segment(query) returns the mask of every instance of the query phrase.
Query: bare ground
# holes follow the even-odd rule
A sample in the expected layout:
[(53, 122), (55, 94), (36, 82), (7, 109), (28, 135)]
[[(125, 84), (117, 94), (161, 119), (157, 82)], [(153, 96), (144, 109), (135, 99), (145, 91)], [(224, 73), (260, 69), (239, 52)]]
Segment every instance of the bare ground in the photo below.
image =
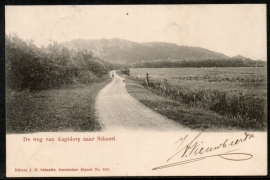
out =
[(96, 103), (96, 107), (97, 113), (102, 129), (107, 131), (130, 130), (154, 130), (158, 131), (179, 130), (185, 130), (180, 124), (173, 121), (159, 114), (148, 108), (139, 102), (130, 95), (129, 94), (126, 89), (124, 79), (120, 77), (115, 73), (114, 77), (111, 83), (106, 86), (99, 92)]

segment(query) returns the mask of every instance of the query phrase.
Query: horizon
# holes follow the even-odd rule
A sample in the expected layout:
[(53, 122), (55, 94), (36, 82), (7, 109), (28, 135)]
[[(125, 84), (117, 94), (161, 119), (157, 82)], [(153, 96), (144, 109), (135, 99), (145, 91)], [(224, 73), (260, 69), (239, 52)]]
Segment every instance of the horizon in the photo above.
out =
[[(69, 41), (59, 42), (61, 43), (65, 43), (70, 42), (76, 40), (80, 40), (93, 41), (97, 40), (95, 41), (102, 40), (112, 40), (116, 39), (128, 41), (130, 42), (143, 44), (144, 43), (161, 43), (174, 44), (178, 46), (184, 46), (189, 47), (200, 48), (208, 50), (212, 52), (221, 53), (219, 52), (213, 51), (209, 49), (204, 48), (197, 46), (193, 46), (179, 45), (175, 43), (160, 41), (144, 42), (137, 42), (124, 39), (115, 37), (116, 38), (109, 38), (93, 39), (83, 39), (79, 38), (77, 39), (73, 39)], [(222, 54), (229, 57), (230, 58), (232, 58), (236, 56), (240, 56), (244, 58), (250, 59), (251, 58), (243, 56), (240, 54), (233, 56), (229, 56), (223, 53), (220, 54)], [(250, 60), (261, 61), (268, 61), (266, 60), (256, 59), (252, 59)]]
[(166, 5), (112, 6), (45, 6), (6, 6), (6, 34), (16, 32), (18, 36), (24, 40), (32, 39), (38, 47), (46, 46), (53, 41), (57, 41), (58, 43), (67, 42), (77, 39), (91, 40), (108, 39), (114, 39), (116, 38), (139, 43), (155, 42), (172, 43), (179, 46), (198, 47), (223, 54), (230, 57), (241, 55), (241, 56), (252, 59), (257, 60), (267, 61), (266, 16), (266, 5), (253, 5)]
[(137, 42), (124, 39), (115, 37), (116, 38), (109, 38), (93, 39), (84, 39), (80, 38), (76, 39), (73, 39), (69, 41), (59, 42), (55, 41), (59, 44), (63, 43), (67, 43), (75, 40), (81, 40), (92, 41), (97, 40), (95, 41), (102, 40), (111, 40), (116, 39), (128, 41), (135, 43), (143, 44), (144, 43), (161, 43), (174, 44), (178, 46), (184, 46), (189, 47), (200, 48), (211, 51), (212, 52), (214, 52), (222, 54), (229, 57), (230, 58), (236, 57), (237, 56), (241, 56), (241, 57), (257, 61), (268, 61), (266, 60), (256, 59), (252, 59), (248, 57), (243, 56), (240, 54), (233, 56), (229, 56), (223, 53), (218, 52), (210, 50), (210, 49), (203, 48), (198, 46), (193, 46), (179, 45), (175, 43), (167, 42), (156, 41), (150, 42)]

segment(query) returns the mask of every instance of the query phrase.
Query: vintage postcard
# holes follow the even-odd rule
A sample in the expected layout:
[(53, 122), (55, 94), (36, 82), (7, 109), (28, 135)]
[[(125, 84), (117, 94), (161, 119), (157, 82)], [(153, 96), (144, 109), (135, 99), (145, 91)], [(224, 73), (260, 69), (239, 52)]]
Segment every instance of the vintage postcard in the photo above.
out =
[(233, 176), (267, 175), (267, 69), (266, 4), (253, 5), (137, 5), (97, 6), (93, 5), (69, 6), (5, 6), (6, 126), (6, 177), (85, 177), (108, 176)]

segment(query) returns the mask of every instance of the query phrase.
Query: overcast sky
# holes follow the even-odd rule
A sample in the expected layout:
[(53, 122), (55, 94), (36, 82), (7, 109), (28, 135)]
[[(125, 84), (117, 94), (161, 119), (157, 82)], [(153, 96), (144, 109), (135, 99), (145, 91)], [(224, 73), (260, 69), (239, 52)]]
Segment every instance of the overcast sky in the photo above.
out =
[(266, 5), (175, 5), (171, 6), (165, 5), (157, 5), (153, 6), (6, 6), (6, 34), (16, 32), (22, 39), (33, 39), (36, 45), (47, 45), (51, 40), (55, 40), (59, 42), (69, 41), (73, 39), (84, 39), (117, 38), (129, 40), (137, 42), (170, 42), (182, 45), (205, 48), (214, 51), (230, 56), (240, 55), (254, 59), (267, 60), (266, 41)]

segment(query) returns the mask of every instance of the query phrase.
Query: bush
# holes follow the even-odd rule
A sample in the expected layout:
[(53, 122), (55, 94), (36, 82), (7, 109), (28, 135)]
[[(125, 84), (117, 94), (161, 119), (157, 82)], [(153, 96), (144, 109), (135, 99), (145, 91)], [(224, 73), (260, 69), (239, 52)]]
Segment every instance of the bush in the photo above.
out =
[(33, 41), (25, 41), (21, 39), (15, 34), (13, 35), (5, 36), (6, 73), (7, 87), (19, 91), (28, 90), (32, 91), (57, 87), (67, 84), (78, 83), (89, 83), (97, 80), (106, 74), (109, 70), (113, 69), (113, 65), (98, 58), (93, 57), (92, 52), (86, 51), (87, 50), (80, 51), (70, 50), (57, 44), (57, 42), (52, 43), (46, 47), (39, 48), (34, 45)]

